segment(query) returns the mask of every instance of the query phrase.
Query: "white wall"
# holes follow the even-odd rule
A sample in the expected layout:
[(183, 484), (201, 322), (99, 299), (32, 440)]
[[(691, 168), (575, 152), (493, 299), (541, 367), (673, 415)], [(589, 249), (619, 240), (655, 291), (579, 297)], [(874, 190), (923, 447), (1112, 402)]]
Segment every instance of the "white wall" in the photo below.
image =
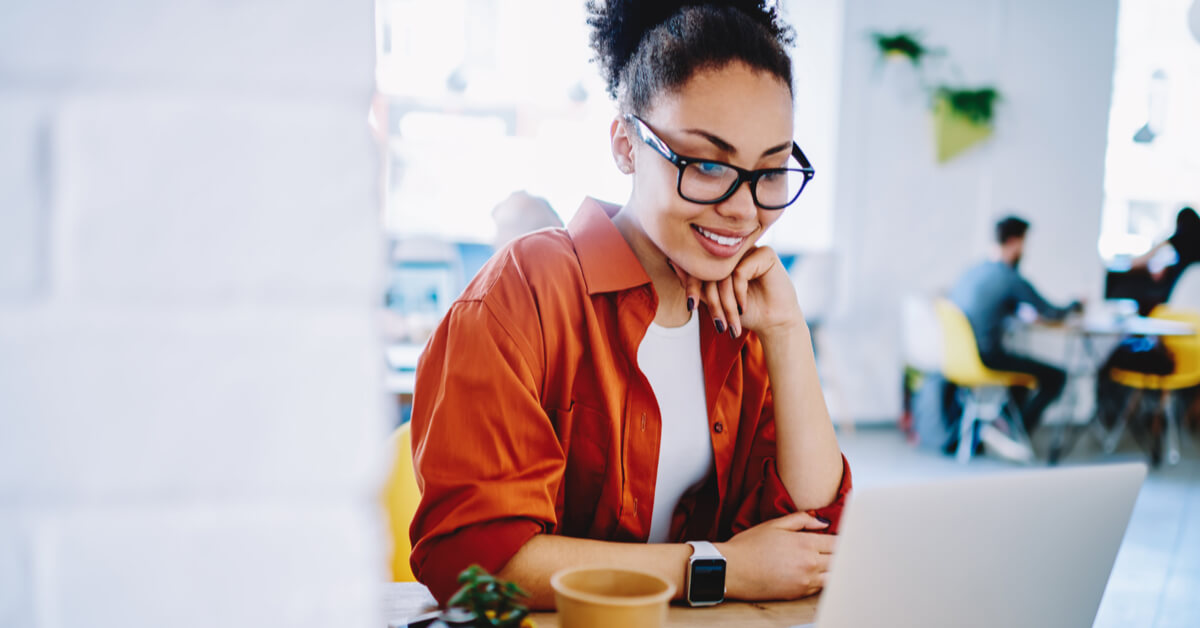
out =
[(380, 388), (380, 354), (370, 312), (378, 299), (381, 255), (374, 184), (376, 167), (365, 119), (373, 81), (372, 6), (319, 0), (236, 3), (211, 0), (104, 3), (58, 0), (11, 0), (0, 6), (0, 522), (0, 626), (48, 628), (200, 626), (379, 626), (376, 586), (386, 575), (375, 499), (385, 426)]
[[(993, 219), (1011, 210), (1032, 221), (1023, 273), (1050, 299), (1061, 303), (1078, 296), (1098, 297), (1103, 275), (1096, 249), (1102, 201), (1104, 156), (1115, 50), (1116, 0), (974, 0), (967, 2), (846, 0), (834, 241), (841, 257), (839, 316), (827, 328), (828, 350), (838, 352), (839, 387), (852, 406), (843, 412), (859, 419), (895, 420), (900, 408), (900, 299), (907, 293), (932, 293), (947, 288), (969, 264), (988, 255)], [(919, 30), (927, 44), (945, 49), (969, 85), (992, 83), (1002, 92), (993, 139), (945, 164), (937, 165), (926, 96), (917, 86), (913, 70), (900, 62), (880, 63), (869, 33)]]
[(766, 235), (763, 242), (782, 252), (811, 251), (828, 251), (833, 245), (834, 214), (837, 173), (838, 125), (843, 41), (842, 36), (843, 0), (788, 0), (783, 3), (783, 19), (795, 30), (795, 46), (792, 50), (795, 97), (795, 119), (794, 136), (817, 172), (813, 180), (806, 188), (802, 200), (787, 209)]

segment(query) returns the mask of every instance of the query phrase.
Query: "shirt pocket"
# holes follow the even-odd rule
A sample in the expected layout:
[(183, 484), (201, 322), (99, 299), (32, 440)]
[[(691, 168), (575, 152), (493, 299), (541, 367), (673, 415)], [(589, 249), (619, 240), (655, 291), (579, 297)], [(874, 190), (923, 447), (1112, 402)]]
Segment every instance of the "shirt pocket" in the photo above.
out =
[(604, 412), (573, 402), (570, 408), (556, 411), (556, 428), (566, 460), (563, 483), (558, 498), (557, 513), (560, 524), (557, 534), (583, 538), (605, 538), (609, 523), (615, 519), (614, 500), (604, 491), (608, 483), (609, 455), (613, 431), (613, 420)]

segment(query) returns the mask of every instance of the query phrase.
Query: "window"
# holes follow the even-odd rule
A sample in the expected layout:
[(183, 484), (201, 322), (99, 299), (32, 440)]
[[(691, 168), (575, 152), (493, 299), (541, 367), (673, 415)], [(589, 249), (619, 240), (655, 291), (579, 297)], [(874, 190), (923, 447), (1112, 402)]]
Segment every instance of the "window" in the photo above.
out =
[(1187, 28), (1187, 13), (1193, 0), (1121, 0), (1119, 5), (1117, 47), (1105, 180), (1105, 205), (1103, 209), (1099, 250), (1102, 257), (1111, 262), (1115, 257), (1139, 255), (1172, 232), (1177, 211), (1183, 206), (1200, 203), (1200, 115), (1200, 45)]

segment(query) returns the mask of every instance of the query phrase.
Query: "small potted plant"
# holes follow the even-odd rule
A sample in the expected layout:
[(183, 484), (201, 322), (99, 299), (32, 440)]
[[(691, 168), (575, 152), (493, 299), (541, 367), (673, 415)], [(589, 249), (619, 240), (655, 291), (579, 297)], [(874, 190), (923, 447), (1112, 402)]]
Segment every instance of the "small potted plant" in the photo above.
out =
[(462, 586), (449, 601), (447, 610), (438, 622), (432, 623), (433, 627), (468, 626), (475, 628), (537, 628), (529, 616), (530, 610), (518, 601), (530, 597), (527, 593), (514, 583), (497, 578), (478, 565), (472, 565), (458, 575), (458, 581)]
[(920, 66), (922, 58), (933, 52), (921, 43), (919, 35), (915, 33), (901, 31), (894, 34), (888, 34), (877, 32), (871, 34), (882, 57), (886, 58), (904, 58), (911, 62), (913, 66)]
[(999, 91), (989, 86), (974, 88), (956, 88), (943, 85), (934, 90), (932, 110), (937, 147), (937, 160), (943, 163), (990, 136), (993, 129), (994, 106), (1000, 99)]

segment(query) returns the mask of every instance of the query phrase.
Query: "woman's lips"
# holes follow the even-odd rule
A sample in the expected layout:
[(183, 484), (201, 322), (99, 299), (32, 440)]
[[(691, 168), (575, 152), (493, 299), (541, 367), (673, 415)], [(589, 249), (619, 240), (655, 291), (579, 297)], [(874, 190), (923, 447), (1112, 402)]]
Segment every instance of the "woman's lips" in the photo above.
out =
[(741, 249), (748, 235), (737, 235), (731, 232), (711, 230), (695, 225), (691, 225), (693, 232), (700, 243), (710, 254), (718, 257), (727, 258), (736, 255)]

